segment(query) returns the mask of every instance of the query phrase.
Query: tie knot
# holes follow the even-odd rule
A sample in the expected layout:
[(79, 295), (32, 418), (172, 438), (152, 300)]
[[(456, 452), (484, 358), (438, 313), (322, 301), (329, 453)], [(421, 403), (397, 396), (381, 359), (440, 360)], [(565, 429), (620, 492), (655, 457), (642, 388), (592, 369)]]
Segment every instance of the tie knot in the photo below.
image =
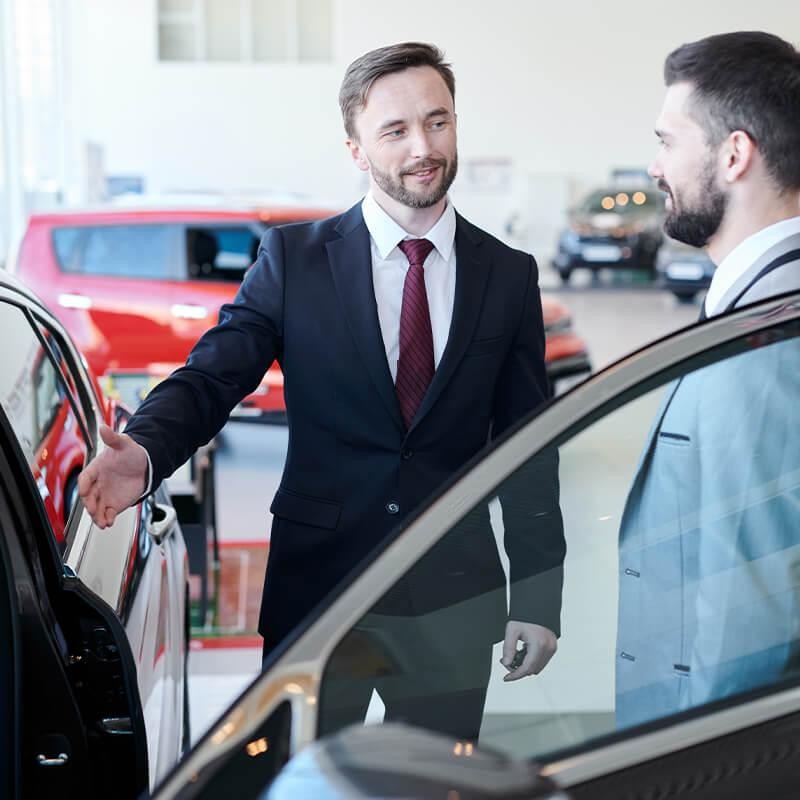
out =
[(398, 246), (407, 257), (411, 266), (417, 265), (422, 266), (425, 260), (433, 248), (433, 243), (426, 239), (412, 239), (401, 241)]

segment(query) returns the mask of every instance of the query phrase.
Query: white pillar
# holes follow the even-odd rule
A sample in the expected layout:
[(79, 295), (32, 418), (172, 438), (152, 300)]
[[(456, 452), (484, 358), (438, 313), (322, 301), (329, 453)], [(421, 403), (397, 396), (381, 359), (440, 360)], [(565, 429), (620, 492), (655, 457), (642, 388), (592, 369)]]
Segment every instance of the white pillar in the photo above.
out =
[(16, 21), (16, 0), (0, 0), (0, 141), (2, 145), (3, 174), (4, 214), (0, 221), (3, 252), (0, 256), (4, 262), (7, 254), (13, 253), (23, 232), (27, 217), (24, 185), (21, 167), (21, 153), (17, 64)]

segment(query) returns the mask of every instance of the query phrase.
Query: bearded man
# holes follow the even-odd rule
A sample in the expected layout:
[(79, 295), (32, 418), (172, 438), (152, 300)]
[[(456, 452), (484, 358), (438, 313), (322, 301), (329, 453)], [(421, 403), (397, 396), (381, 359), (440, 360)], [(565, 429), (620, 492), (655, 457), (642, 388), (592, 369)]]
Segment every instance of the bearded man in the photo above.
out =
[[(732, 357), (699, 369), (668, 387), (630, 489), (620, 527), (619, 618), (616, 658), (616, 719), (619, 727), (642, 723), (781, 679), (791, 671), (798, 651), (800, 592), (795, 566), (800, 558), (800, 433), (790, 421), (800, 395), (800, 356), (796, 339)], [(656, 127), (660, 150), (649, 171), (667, 196), (665, 230), (672, 238), (706, 250), (717, 267), (700, 316), (710, 318), (768, 297), (800, 288), (800, 54), (791, 44), (764, 32), (740, 32), (713, 36), (679, 47), (665, 62), (666, 97)]]

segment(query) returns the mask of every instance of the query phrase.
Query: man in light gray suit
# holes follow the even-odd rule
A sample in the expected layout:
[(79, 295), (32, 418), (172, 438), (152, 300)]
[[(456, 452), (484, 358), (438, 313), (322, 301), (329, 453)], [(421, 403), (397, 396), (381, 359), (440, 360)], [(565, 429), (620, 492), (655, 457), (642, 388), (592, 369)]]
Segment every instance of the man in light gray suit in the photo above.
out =
[[(643, 452), (627, 500), (620, 529), (619, 618), (616, 666), (616, 714), (619, 727), (648, 721), (786, 677), (800, 638), (800, 338), (775, 341), (754, 338), (750, 349), (695, 371), (668, 387)], [(713, 36), (678, 48), (665, 61), (666, 98), (655, 130), (661, 147), (649, 172), (667, 194), (665, 229), (671, 237), (698, 247), (706, 247), (717, 268), (700, 317), (710, 317), (776, 294), (800, 288), (800, 54), (793, 46), (770, 34), (751, 32)]]

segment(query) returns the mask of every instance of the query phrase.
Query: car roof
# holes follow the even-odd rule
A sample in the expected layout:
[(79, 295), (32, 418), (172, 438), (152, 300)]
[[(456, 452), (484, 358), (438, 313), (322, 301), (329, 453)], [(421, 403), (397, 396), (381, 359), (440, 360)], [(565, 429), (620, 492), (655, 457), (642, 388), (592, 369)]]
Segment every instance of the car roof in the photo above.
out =
[(259, 198), (250, 199), (210, 195), (146, 196), (127, 195), (108, 203), (91, 206), (75, 207), (56, 207), (31, 213), (30, 224), (40, 224), (138, 222), (150, 221), (155, 222), (250, 220), (276, 224), (295, 221), (326, 218), (340, 210), (310, 203), (303, 203), (287, 196), (280, 196), (273, 199)]

